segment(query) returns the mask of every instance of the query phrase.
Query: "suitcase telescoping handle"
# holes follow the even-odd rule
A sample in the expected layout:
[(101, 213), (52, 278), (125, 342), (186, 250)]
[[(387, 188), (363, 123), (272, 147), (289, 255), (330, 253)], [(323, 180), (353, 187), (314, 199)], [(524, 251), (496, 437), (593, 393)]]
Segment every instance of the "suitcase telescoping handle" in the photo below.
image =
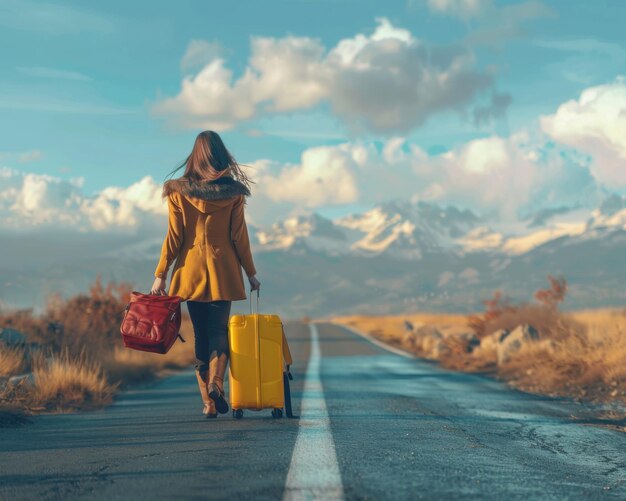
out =
[[(256, 291), (256, 312), (258, 315), (259, 311), (259, 299), (260, 291), (258, 288)], [(253, 313), (252, 298), (254, 291), (251, 291), (250, 294), (250, 314), (252, 314)]]

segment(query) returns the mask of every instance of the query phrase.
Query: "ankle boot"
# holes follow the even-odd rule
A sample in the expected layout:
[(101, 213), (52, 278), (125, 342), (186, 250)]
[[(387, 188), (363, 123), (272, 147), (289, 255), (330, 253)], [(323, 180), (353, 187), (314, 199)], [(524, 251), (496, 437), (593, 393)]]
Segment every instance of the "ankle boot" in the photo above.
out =
[(224, 414), (228, 412), (229, 408), (223, 389), (223, 382), (228, 362), (228, 356), (225, 352), (218, 355), (214, 350), (209, 362), (209, 383), (207, 386), (209, 396), (215, 403), (216, 409), (218, 413)]
[(217, 376), (213, 376), (213, 381), (209, 383), (207, 387), (209, 396), (215, 403), (216, 410), (220, 413), (223, 414), (227, 413), (229, 409), (228, 403), (227, 403), (223, 389), (223, 379)]
[(197, 380), (201, 396), (204, 406), (202, 413), (208, 418), (212, 418), (217, 417), (217, 414), (214, 401), (209, 397), (207, 386), (207, 371), (196, 371)]

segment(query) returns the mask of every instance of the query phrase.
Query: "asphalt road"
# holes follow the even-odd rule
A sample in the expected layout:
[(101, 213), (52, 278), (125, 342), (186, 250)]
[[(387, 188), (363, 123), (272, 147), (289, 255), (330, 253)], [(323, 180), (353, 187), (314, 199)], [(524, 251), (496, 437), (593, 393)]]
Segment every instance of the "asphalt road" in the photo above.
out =
[(242, 421), (224, 415), (215, 420), (204, 420), (193, 372), (185, 372), (145, 388), (124, 393), (106, 410), (82, 414), (43, 416), (25, 427), (0, 429), (0, 499), (375, 499), (626, 499), (626, 434), (576, 423), (569, 418), (573, 404), (523, 394), (487, 378), (442, 370), (433, 364), (392, 353), (334, 324), (288, 324), (286, 328), (295, 360), (293, 390), (295, 411), (301, 419), (272, 419), (269, 411), (247, 412)]

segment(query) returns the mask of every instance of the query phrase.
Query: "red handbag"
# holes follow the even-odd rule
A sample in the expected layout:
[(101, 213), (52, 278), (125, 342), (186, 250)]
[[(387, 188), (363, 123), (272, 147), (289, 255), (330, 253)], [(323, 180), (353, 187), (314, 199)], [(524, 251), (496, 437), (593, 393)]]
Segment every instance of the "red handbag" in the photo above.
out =
[(125, 347), (138, 350), (163, 354), (167, 353), (178, 337), (185, 342), (179, 332), (181, 321), (181, 297), (164, 295), (148, 294), (132, 291), (130, 300), (126, 307), (120, 329)]

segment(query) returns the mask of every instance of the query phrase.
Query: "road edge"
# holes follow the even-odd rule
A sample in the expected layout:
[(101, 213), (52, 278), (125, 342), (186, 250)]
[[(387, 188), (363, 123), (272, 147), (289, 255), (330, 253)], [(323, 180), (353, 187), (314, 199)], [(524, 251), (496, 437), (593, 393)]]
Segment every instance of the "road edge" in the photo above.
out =
[(364, 332), (360, 331), (353, 327), (340, 323), (332, 321), (328, 321), (333, 325), (345, 328), (347, 330), (365, 339), (375, 345), (385, 350), (400, 356), (411, 359), (417, 359), (416, 356), (406, 351), (396, 348), (385, 343)]

